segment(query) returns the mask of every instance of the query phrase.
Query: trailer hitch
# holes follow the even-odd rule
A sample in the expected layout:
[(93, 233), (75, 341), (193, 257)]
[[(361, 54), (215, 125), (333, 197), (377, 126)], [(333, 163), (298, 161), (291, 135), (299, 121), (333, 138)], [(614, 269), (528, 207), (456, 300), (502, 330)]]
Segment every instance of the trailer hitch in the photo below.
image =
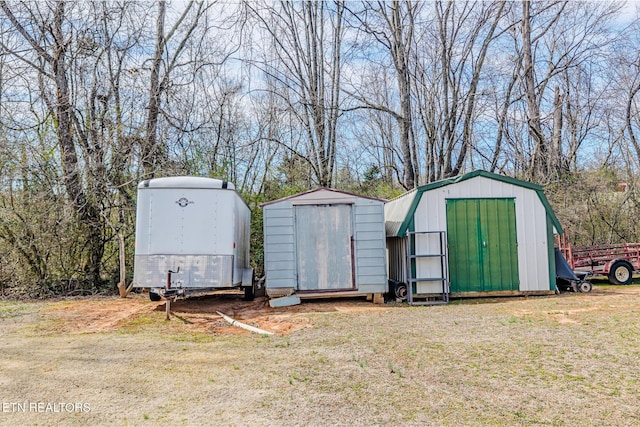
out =
[(166, 287), (167, 290), (171, 288), (171, 277), (172, 273), (174, 274), (178, 274), (180, 271), (180, 267), (178, 267), (176, 271), (170, 270), (168, 270), (167, 278)]
[(167, 280), (165, 289), (162, 295), (165, 297), (166, 315), (166, 321), (170, 320), (170, 304), (171, 298), (176, 296), (178, 292), (178, 289), (171, 289), (171, 277), (172, 273), (178, 274), (180, 270), (179, 266), (176, 271), (168, 270), (167, 276)]

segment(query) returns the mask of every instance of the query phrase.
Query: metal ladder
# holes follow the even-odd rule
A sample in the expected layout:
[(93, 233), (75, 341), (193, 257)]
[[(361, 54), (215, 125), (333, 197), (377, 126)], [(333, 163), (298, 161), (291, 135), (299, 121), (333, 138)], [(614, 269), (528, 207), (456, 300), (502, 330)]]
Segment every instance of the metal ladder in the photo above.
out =
[[(434, 305), (447, 304), (449, 301), (449, 284), (447, 263), (446, 240), (446, 231), (426, 231), (424, 232), (407, 232), (406, 237), (407, 295), (407, 300), (410, 305)], [(422, 258), (439, 258), (439, 274), (433, 277), (414, 277), (417, 272), (417, 261)], [(437, 237), (439, 242), (439, 252), (416, 254), (416, 238), (420, 236), (433, 239)], [(441, 285), (441, 291), (437, 293), (421, 294), (417, 293), (414, 295), (413, 287), (422, 282), (439, 282)], [(416, 297), (423, 301), (415, 301)]]

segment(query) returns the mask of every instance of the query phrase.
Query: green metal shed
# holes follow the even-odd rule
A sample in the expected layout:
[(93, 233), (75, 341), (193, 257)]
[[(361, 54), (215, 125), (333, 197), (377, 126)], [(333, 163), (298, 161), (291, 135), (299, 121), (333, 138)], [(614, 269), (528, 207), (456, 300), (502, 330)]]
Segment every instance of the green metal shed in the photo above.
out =
[(389, 263), (389, 279), (409, 284), (410, 295), (427, 296), (440, 296), (446, 301), (449, 295), (460, 296), (532, 294), (550, 293), (555, 291), (554, 233), (562, 234), (562, 228), (547, 199), (541, 186), (527, 182), (481, 170), (421, 186), (385, 204), (385, 225)]

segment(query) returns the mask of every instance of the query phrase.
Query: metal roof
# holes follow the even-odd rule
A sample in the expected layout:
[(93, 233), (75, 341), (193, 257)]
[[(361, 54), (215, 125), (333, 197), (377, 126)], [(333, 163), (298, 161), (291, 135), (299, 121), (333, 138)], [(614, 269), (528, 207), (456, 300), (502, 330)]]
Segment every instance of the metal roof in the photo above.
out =
[[(424, 192), (429, 191), (471, 179), (479, 176), (517, 186), (529, 189), (536, 192), (538, 197), (543, 205), (550, 220), (559, 234), (563, 233), (562, 227), (543, 191), (543, 187), (539, 185), (509, 177), (493, 173), (483, 170), (477, 170), (469, 173), (423, 185), (387, 203), (389, 207), (385, 206), (385, 225), (387, 236), (403, 237), (406, 233), (407, 229)], [(404, 200), (405, 196), (408, 200)]]
[(407, 217), (417, 195), (417, 189), (414, 189), (396, 198), (385, 204), (385, 227), (386, 235), (389, 236), (404, 235), (404, 232), (399, 234), (401, 228)]
[(327, 191), (336, 193), (340, 195), (345, 195), (359, 198), (372, 200), (377, 201), (384, 203), (386, 200), (356, 194), (327, 187), (321, 187), (304, 192), (288, 196), (278, 199), (260, 204), (260, 207), (262, 207), (281, 202), (283, 201), (295, 199), (303, 196), (322, 191)]
[(218, 179), (204, 177), (186, 176), (174, 176), (170, 177), (165, 177), (150, 179), (140, 182), (138, 186), (139, 189), (150, 188), (213, 188), (234, 190), (235, 186), (231, 183)]

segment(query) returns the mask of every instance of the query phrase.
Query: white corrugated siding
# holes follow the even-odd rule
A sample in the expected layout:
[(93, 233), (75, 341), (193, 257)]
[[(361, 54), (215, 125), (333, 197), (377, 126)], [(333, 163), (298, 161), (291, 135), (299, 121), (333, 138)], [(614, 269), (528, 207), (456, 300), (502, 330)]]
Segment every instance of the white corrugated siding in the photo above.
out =
[[(479, 198), (515, 198), (516, 225), (518, 244), (518, 266), (521, 291), (549, 290), (549, 265), (547, 246), (553, 242), (547, 242), (547, 222), (545, 209), (534, 190), (479, 176), (461, 182), (424, 192), (415, 212), (414, 218), (416, 231), (446, 231), (446, 199)], [(417, 277), (432, 277), (438, 273), (437, 266), (429, 265), (426, 261), (417, 263)], [(441, 286), (435, 285), (421, 285), (417, 292), (436, 292)], [(415, 253), (429, 253), (434, 248), (423, 246), (418, 241)]]

